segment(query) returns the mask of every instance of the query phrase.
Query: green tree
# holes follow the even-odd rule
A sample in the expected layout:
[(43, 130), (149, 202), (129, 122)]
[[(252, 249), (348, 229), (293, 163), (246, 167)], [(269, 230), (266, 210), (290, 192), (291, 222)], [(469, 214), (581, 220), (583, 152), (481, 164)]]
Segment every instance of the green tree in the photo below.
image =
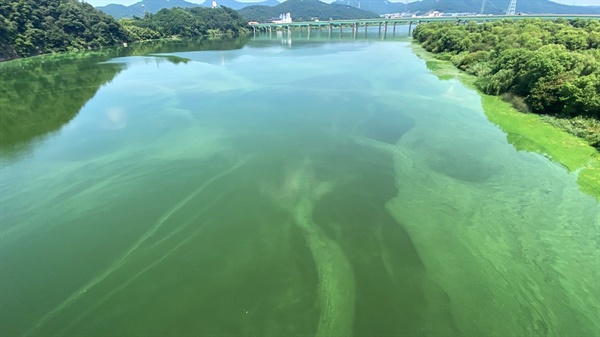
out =
[[(464, 26), (458, 26), (446, 23), (431, 23), (419, 25), (413, 32), (413, 36), (426, 50), (439, 54), (441, 59), (449, 59), (459, 68), (477, 76), (475, 83), (483, 92), (495, 95), (506, 94), (511, 97), (520, 96), (514, 102), (525, 102), (527, 107), (518, 106), (520, 109), (537, 113), (572, 118), (585, 118), (572, 123), (556, 123), (562, 125), (566, 125), (565, 129), (589, 140), (592, 145), (600, 147), (600, 137), (597, 133), (600, 117), (600, 23), (596, 20), (569, 20), (560, 19), (553, 22), (540, 20), (498, 21), (491, 23), (476, 24), (470, 23)], [(593, 118), (596, 122), (583, 122), (586, 118)], [(581, 125), (589, 125), (588, 129), (580, 131)]]

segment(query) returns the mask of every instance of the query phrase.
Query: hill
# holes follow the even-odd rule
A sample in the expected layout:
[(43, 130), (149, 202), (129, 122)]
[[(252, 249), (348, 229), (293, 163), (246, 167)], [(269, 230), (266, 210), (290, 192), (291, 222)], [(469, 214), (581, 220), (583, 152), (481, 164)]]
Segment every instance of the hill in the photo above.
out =
[(80, 50), (118, 44), (126, 40), (126, 33), (118, 22), (116, 22), (113, 18), (85, 3), (81, 3), (76, 0), (1, 0), (0, 5), (0, 61), (8, 59), (35, 55), (44, 53)]
[(329, 4), (316, 0), (289, 0), (272, 7), (259, 5), (249, 6), (239, 10), (240, 15), (249, 21), (267, 22), (283, 13), (292, 13), (293, 20), (298, 21), (309, 21), (313, 19), (319, 19), (323, 20), (334, 19), (355, 19), (376, 18), (380, 16), (377, 13), (360, 9), (350, 6), (338, 4)]
[[(250, 6), (260, 5), (261, 6), (269, 6), (271, 7), (276, 6), (280, 4), (280, 2), (276, 0), (267, 0), (259, 2), (241, 2), (233, 0), (216, 0), (218, 5), (220, 6), (224, 6), (237, 10)], [(206, 0), (204, 4), (208, 5), (209, 0)], [(212, 0), (210, 1), (212, 4)]]
[[(547, 0), (530, 0), (517, 2), (517, 12), (531, 14), (593, 14), (597, 13), (598, 7), (580, 6), (572, 6), (560, 4)], [(465, 0), (458, 2), (447, 2), (432, 0), (424, 0), (408, 4), (408, 9), (412, 12), (419, 12), (423, 13), (432, 10), (438, 10), (442, 12), (458, 12), (479, 13), (481, 9), (482, 0)], [(485, 5), (484, 14), (504, 14), (510, 1), (504, 0), (488, 0)]]
[(111, 4), (104, 6), (100, 6), (96, 8), (110, 15), (116, 19), (127, 18), (131, 18), (134, 16), (142, 17), (147, 13), (154, 14), (164, 8), (168, 9), (177, 7), (186, 8), (198, 7), (202, 5), (188, 2), (184, 0), (144, 0), (128, 6), (117, 4)]
[[(408, 3), (395, 3), (384, 0), (374, 0), (370, 1), (360, 0), (339, 0), (334, 3), (340, 4), (344, 4), (375, 12), (381, 14), (389, 13), (406, 12), (421, 14), (434, 10), (446, 13), (480, 13), (482, 0), (464, 0), (460, 1), (428, 0), (424, 0)], [(561, 4), (547, 0), (527, 0), (527, 1), (517, 1), (517, 12), (531, 14), (600, 14), (600, 6), (571, 6)], [(505, 13), (510, 0), (487, 0), (485, 5), (484, 14), (501, 14)]]
[(334, 2), (334, 4), (347, 5), (359, 8), (365, 10), (372, 11), (379, 14), (383, 14), (400, 12), (404, 12), (406, 8), (406, 4), (398, 2), (392, 2), (384, 0), (366, 0), (338, 0)]
[(134, 40), (143, 40), (175, 36), (184, 37), (197, 37), (207, 35), (227, 34), (232, 35), (248, 31), (248, 24), (236, 10), (222, 6), (217, 8), (198, 7), (190, 8), (182, 8), (162, 9), (155, 14), (146, 14), (143, 18), (125, 19), (119, 20), (125, 30), (132, 36)]
[[(128, 6), (117, 4), (109, 4), (105, 6), (98, 6), (96, 8), (110, 15), (116, 19), (126, 18), (141, 17), (147, 13), (154, 14), (163, 9), (169, 9), (177, 7), (183, 8), (204, 7), (212, 7), (212, 0), (206, 0), (201, 4), (192, 3), (184, 0), (143, 0)], [(234, 0), (217, 0), (217, 6), (223, 6), (237, 10), (252, 5), (276, 6), (280, 2), (276, 0), (267, 0), (259, 2), (254, 2), (250, 3), (246, 2), (241, 2)]]
[(235, 10), (223, 6), (216, 9), (203, 7), (162, 9), (155, 14), (146, 13), (143, 18), (125, 19), (118, 21), (88, 4), (72, 0), (1, 0), (0, 5), (0, 61), (16, 58), (32, 56), (40, 54), (70, 51), (81, 51), (130, 42), (176, 36), (185, 37), (194, 37), (225, 34), (233, 35), (249, 31), (247, 23)]

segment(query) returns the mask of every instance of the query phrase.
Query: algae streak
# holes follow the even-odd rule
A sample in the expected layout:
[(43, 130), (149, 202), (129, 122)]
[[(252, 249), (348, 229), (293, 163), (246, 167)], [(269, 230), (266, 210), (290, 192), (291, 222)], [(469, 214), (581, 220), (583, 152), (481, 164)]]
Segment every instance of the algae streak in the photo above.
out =
[(578, 175), (578, 183), (582, 191), (593, 196), (600, 201), (600, 154), (583, 140), (553, 126), (542, 120), (539, 115), (523, 113), (513, 108), (511, 104), (503, 101), (500, 97), (484, 94), (474, 86), (475, 77), (459, 70), (451, 62), (437, 59), (431, 54), (418, 45), (413, 43), (411, 46), (418, 57), (426, 61), (428, 69), (442, 80), (457, 78), (464, 84), (476, 90), (480, 95), (484, 112), (488, 119), (506, 133), (508, 142), (519, 151), (536, 152), (542, 154), (566, 167), (569, 171)]

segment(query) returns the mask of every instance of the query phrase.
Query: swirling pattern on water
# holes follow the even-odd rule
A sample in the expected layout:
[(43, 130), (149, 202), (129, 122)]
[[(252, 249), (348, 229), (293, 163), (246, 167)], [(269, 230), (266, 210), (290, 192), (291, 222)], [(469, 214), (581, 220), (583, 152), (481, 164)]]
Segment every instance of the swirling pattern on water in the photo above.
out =
[[(106, 73), (80, 72), (97, 90), (74, 117), (58, 130), (55, 126), (43, 137), (1, 150), (0, 275), (0, 335), (191, 335), (322, 336), (409, 335), (413, 336), (536, 335), (592, 335), (600, 331), (599, 246), (600, 204), (577, 186), (577, 176), (544, 156), (514, 149), (503, 132), (484, 116), (479, 95), (455, 79), (438, 80), (411, 51), (406, 41), (302, 39), (256, 38), (243, 48), (223, 50), (161, 49), (161, 55), (123, 56), (97, 65), (115, 76), (107, 82)], [(63, 69), (59, 59), (54, 71)]]

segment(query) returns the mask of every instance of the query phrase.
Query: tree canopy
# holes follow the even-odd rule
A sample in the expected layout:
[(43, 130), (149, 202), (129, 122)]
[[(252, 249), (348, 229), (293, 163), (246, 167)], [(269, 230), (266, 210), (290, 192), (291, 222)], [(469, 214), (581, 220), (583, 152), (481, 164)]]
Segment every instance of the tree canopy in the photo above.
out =
[[(553, 22), (540, 20), (504, 21), (479, 24), (470, 21), (467, 25), (452, 23), (431, 23), (419, 25), (414, 31), (414, 37), (425, 49), (453, 62), (459, 68), (477, 76), (476, 86), (487, 94), (497, 95), (506, 94), (524, 98), (525, 107), (534, 113), (571, 118), (586, 118), (595, 120), (595, 128), (600, 118), (600, 22), (595, 20), (578, 20), (568, 21), (560, 19)], [(600, 136), (597, 129), (587, 138), (593, 145), (600, 148)]]
[(119, 22), (88, 4), (72, 0), (2, 0), (0, 4), (0, 61), (15, 58), (55, 52), (79, 51), (130, 42), (174, 36), (189, 37), (223, 33), (235, 34), (243, 32), (247, 29), (247, 23), (237, 12), (229, 8), (183, 8), (163, 9), (155, 14), (148, 13), (142, 18), (126, 19)]
[(119, 24), (111, 17), (95, 9), (91, 5), (73, 0), (2, 0), (0, 4), (0, 53), (0, 60), (5, 59), (35, 55), (45, 53), (87, 49), (116, 44), (125, 41), (125, 32)]
[[(125, 19), (120, 21), (130, 34), (135, 34), (140, 29), (145, 29), (149, 32), (154, 32), (160, 37), (176, 36), (185, 37), (193, 37), (217, 33), (236, 34), (248, 31), (248, 23), (233, 9), (222, 6), (218, 8), (208, 8), (202, 7), (162, 9), (155, 14), (148, 13), (142, 18), (135, 17), (131, 20)], [(137, 36), (132, 36), (133, 40)]]

